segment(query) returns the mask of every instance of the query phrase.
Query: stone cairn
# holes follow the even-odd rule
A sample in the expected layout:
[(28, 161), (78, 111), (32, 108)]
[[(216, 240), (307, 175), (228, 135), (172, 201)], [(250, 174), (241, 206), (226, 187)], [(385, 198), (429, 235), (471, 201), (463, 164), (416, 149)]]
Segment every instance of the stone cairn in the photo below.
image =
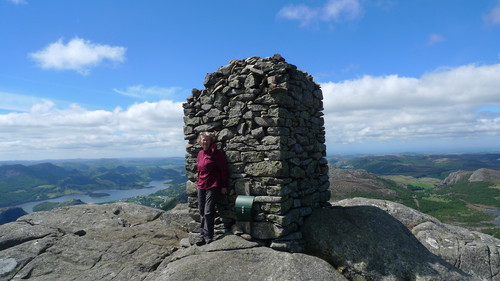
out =
[[(278, 250), (299, 252), (303, 250), (302, 235), (300, 230), (304, 217), (312, 213), (313, 209), (328, 205), (330, 197), (326, 152), (322, 97), (320, 86), (314, 82), (312, 76), (285, 61), (286, 60), (277, 54), (269, 58), (252, 57), (242, 60), (233, 60), (228, 64), (207, 75), (204, 81), (205, 90), (193, 89), (192, 94), (183, 105), (184, 111), (184, 134), (187, 141), (186, 170), (188, 181), (186, 187), (191, 216), (195, 219), (190, 225), (190, 240), (193, 241), (200, 228), (196, 191), (197, 172), (196, 157), (201, 148), (195, 141), (199, 133), (205, 131), (215, 132), (219, 148), (225, 152), (229, 168), (229, 194), (217, 205), (219, 216), (216, 220), (216, 234), (231, 231), (247, 239), (252, 239)], [(252, 220), (248, 222), (237, 221), (237, 216), (234, 208), (237, 195), (255, 196), (252, 207)]]

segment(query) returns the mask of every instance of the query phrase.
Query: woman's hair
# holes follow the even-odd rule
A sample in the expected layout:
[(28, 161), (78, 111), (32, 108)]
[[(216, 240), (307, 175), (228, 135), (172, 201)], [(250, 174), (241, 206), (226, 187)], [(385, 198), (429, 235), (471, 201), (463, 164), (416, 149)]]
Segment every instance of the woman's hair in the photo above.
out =
[(215, 137), (214, 133), (210, 132), (201, 132), (198, 136), (197, 141), (198, 145), (199, 143), (200, 145), (201, 137), (209, 137), (212, 144), (213, 143), (215, 142)]

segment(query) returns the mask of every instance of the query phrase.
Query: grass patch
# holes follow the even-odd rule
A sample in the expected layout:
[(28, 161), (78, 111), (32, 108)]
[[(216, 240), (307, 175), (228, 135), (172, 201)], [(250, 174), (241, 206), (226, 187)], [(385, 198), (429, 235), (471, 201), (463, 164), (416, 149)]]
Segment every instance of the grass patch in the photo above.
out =
[(421, 200), (426, 200), (434, 202), (449, 203), (451, 202), (451, 200), (439, 197), (422, 197)]
[(41, 185), (34, 188), (35, 189), (43, 189), (41, 190), (46, 189), (52, 189), (56, 186), (54, 185)]
[(408, 186), (416, 188), (425, 189), (432, 189), (436, 186), (434, 184), (430, 183), (411, 183), (409, 184), (408, 185)]
[[(496, 237), (500, 237), (500, 227), (491, 222), (497, 217), (494, 214), (483, 212), (488, 209), (493, 210), (500, 209), (500, 190), (492, 187), (499, 186), (492, 183), (478, 182), (466, 182), (448, 186), (438, 189), (419, 189), (421, 190), (402, 188), (392, 184), (391, 189), (397, 192), (397, 196), (393, 197), (377, 193), (363, 193), (357, 192), (351, 193), (349, 197), (361, 197), (388, 200), (399, 203), (434, 217), (444, 223), (470, 228)], [(400, 184), (404, 181), (413, 180), (412, 177), (402, 176), (390, 176), (383, 179), (396, 182)]]
[(500, 227), (495, 227), (491, 228), (487, 228), (481, 229), (481, 233), (482, 232), (486, 234), (490, 235), (498, 239), (500, 239)]
[(497, 198), (500, 198), (500, 189), (490, 188), (494, 184), (486, 182), (466, 182), (462, 183), (458, 183), (435, 191), (436, 194), (459, 200), (473, 204), (478, 204), (483, 205), (490, 206), (496, 209), (500, 209), (500, 200)]
[(398, 175), (394, 175), (392, 176), (383, 176), (383, 178), (391, 180), (399, 184), (402, 184), (415, 189), (432, 189), (439, 185), (442, 181), (436, 178), (427, 177), (417, 178), (410, 176)]

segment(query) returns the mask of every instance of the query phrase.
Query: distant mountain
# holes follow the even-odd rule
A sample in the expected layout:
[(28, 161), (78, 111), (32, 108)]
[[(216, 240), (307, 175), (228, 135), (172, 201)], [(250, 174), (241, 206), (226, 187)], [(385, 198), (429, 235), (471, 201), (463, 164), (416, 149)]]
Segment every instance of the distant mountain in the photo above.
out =
[(328, 160), (333, 167), (345, 169), (363, 169), (378, 175), (406, 175), (416, 177), (431, 177), (444, 179), (452, 172), (459, 170), (473, 171), (482, 168), (500, 170), (500, 153), (487, 153), (483, 154), (459, 154), (427, 155), (407, 155), (403, 154), (399, 155), (367, 156), (352, 158), (332, 157)]
[(443, 185), (450, 185), (455, 184), (461, 182), (466, 182), (471, 175), (473, 173), (470, 171), (463, 171), (459, 170), (461, 171), (456, 171), (449, 174), (442, 182)]
[(389, 197), (398, 195), (392, 188), (395, 186), (395, 183), (391, 182), (365, 170), (359, 169), (338, 169), (330, 166), (329, 171), (330, 189), (334, 198), (340, 199), (369, 194), (377, 194)]
[(469, 179), (469, 182), (488, 181), (496, 181), (500, 180), (500, 171), (496, 171), (496, 170), (482, 168), (475, 171), (473, 173)]
[[(6, 165), (0, 166), (0, 190), (3, 194), (16, 191), (21, 193), (23, 188), (28, 187), (32, 187), (39, 186), (50, 183), (46, 176), (40, 176), (37, 171), (23, 165), (17, 164), (15, 165)], [(2, 197), (0, 197), (0, 206), (2, 205), (1, 202)]]
[(445, 179), (441, 182), (445, 185), (456, 184), (462, 182), (491, 182), (500, 181), (500, 171), (489, 169), (482, 168), (474, 171), (457, 171), (452, 173)]
[(30, 169), (37, 178), (48, 180), (46, 181), (53, 182), (59, 180), (68, 176), (74, 173), (79, 173), (75, 170), (71, 171), (60, 167), (55, 165), (51, 163), (40, 163), (42, 164), (38, 164), (30, 166), (29, 167)]
[[(89, 162), (65, 163), (61, 166), (50, 163), (39, 163), (28, 166), (19, 164), (5, 165), (0, 166), (0, 206), (11, 206), (31, 201), (47, 199), (74, 193), (85, 193), (98, 190), (109, 189), (132, 189), (146, 187), (150, 181), (155, 180), (178, 179), (184, 177), (183, 169), (179, 168), (177, 170), (164, 168), (157, 166), (149, 166), (154, 161), (160, 161), (155, 159), (142, 164), (137, 160), (133, 160), (137, 166), (131, 165), (125, 161), (112, 160)], [(112, 163), (121, 165), (113, 166)]]

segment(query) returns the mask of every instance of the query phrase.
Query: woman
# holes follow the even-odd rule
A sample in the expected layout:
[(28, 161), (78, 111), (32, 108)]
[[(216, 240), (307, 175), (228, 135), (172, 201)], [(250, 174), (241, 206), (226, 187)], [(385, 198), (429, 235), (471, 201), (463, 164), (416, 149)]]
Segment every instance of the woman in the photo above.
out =
[(215, 143), (213, 134), (208, 132), (202, 132), (198, 137), (198, 143), (202, 146), (202, 150), (198, 153), (197, 158), (198, 180), (197, 186), (198, 190), (198, 203), (201, 221), (200, 238), (197, 244), (199, 245), (212, 242), (214, 235), (215, 205), (219, 194), (227, 194), (227, 185), (228, 171), (226, 157), (223, 151), (219, 150)]

